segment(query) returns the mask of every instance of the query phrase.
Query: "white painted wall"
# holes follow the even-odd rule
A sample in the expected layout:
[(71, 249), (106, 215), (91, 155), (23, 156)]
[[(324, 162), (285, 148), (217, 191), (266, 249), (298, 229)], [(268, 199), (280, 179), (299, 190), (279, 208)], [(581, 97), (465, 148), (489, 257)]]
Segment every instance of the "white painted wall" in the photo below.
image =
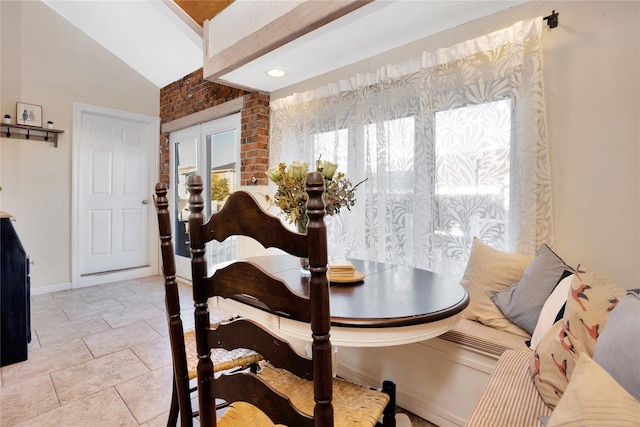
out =
[[(424, 50), (434, 50), (505, 27), (518, 20), (549, 14), (553, 8), (560, 13), (560, 26), (545, 33), (544, 52), (549, 139), (551, 147), (556, 229), (556, 250), (569, 263), (587, 265), (628, 288), (640, 287), (640, 133), (639, 129), (640, 109), (640, 6), (639, 2), (591, 1), (533, 1), (438, 34), (387, 53), (285, 89), (273, 92), (271, 100), (314, 88), (359, 73), (374, 71), (383, 64), (401, 62)], [(54, 120), (56, 128), (65, 129), (57, 149), (43, 142), (0, 138), (0, 210), (11, 212), (17, 219), (15, 226), (33, 261), (32, 288), (69, 284), (71, 277), (71, 173), (72, 105), (75, 101), (149, 115), (159, 115), (159, 89), (72, 26), (40, 2), (1, 0), (0, 5), (0, 114), (10, 113), (15, 120), (15, 101), (43, 105), (43, 120)]]
[(73, 101), (159, 117), (159, 89), (39, 1), (2, 1), (0, 3), (0, 41), (1, 45), (0, 114), (9, 114), (15, 119), (16, 101), (41, 105), (43, 109), (43, 121), (53, 120), (56, 128), (66, 130), (59, 138), (58, 149), (45, 142), (0, 138), (0, 186), (4, 187), (0, 194), (0, 209), (12, 213), (16, 218), (14, 225), (33, 263), (31, 270), (32, 291), (37, 294), (39, 289), (62, 288), (71, 284), (72, 127)]
[(544, 74), (555, 210), (556, 242), (555, 249), (564, 260), (574, 266), (580, 263), (601, 273), (627, 288), (640, 288), (640, 133), (639, 129), (640, 107), (640, 3), (635, 1), (532, 1), (443, 32), (403, 47), (284, 89), (271, 93), (272, 100), (308, 90), (360, 73), (373, 72), (383, 65), (400, 63), (421, 52), (449, 46), (510, 25), (517, 21), (550, 14), (553, 9), (559, 12), (559, 27), (545, 31), (543, 45)]

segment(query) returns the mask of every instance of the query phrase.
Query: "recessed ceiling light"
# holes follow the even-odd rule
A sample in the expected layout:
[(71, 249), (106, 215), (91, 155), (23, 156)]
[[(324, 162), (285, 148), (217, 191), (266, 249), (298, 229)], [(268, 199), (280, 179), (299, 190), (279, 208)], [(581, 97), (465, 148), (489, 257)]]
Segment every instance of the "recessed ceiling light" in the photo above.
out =
[(272, 69), (271, 69), (266, 72), (269, 76), (274, 77), (283, 77), (285, 74), (286, 76), (286, 71), (282, 69), (276, 68)]

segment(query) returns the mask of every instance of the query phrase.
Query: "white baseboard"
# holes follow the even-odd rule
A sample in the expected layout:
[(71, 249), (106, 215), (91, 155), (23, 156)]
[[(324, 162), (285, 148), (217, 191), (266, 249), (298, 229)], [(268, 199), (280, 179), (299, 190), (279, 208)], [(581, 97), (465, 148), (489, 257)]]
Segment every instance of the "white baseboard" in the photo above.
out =
[(110, 283), (119, 281), (128, 280), (150, 276), (155, 274), (151, 266), (147, 266), (143, 267), (112, 272), (103, 273), (81, 276), (80, 281), (77, 287), (80, 288)]
[(35, 295), (41, 295), (53, 292), (61, 291), (71, 289), (71, 283), (69, 282), (64, 283), (34, 287), (30, 288), (30, 292), (32, 296)]

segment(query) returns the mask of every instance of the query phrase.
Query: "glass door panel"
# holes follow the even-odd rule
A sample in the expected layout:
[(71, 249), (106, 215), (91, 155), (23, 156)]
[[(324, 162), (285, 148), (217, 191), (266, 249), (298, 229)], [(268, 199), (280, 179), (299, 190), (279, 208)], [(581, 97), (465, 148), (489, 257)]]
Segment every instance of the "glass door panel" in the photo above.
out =
[[(235, 127), (226, 129), (218, 123), (217, 129), (205, 134), (207, 161), (209, 184), (206, 188), (210, 191), (208, 199), (210, 212), (217, 212), (223, 207), (228, 195), (236, 190), (237, 186), (236, 161), (239, 148), (239, 132)], [(231, 237), (223, 242), (209, 242), (206, 253), (209, 266), (215, 264), (237, 258), (237, 242), (236, 237)], [(204, 127), (206, 132), (208, 127)]]
[(171, 217), (173, 226), (174, 251), (176, 256), (176, 268), (178, 276), (190, 280), (190, 247), (188, 233), (188, 217), (189, 213), (187, 203), (188, 199), (187, 182), (188, 176), (197, 173), (198, 155), (198, 144), (200, 137), (199, 126), (174, 132), (169, 136), (172, 149), (171, 168), (172, 181), (170, 190), (172, 207)]
[[(174, 225), (174, 249), (176, 257), (176, 267), (177, 275), (190, 280), (191, 276), (190, 265), (190, 252), (188, 226), (188, 201), (187, 180), (190, 175), (199, 174), (203, 180), (203, 197), (205, 201), (204, 212), (205, 217), (221, 209), (228, 195), (237, 189), (238, 181), (236, 168), (239, 164), (240, 128), (240, 114), (226, 117), (171, 133), (170, 139), (172, 148), (171, 171), (172, 221)], [(235, 238), (231, 238), (224, 242), (210, 242), (207, 246), (207, 258), (210, 266), (237, 257), (237, 244)]]

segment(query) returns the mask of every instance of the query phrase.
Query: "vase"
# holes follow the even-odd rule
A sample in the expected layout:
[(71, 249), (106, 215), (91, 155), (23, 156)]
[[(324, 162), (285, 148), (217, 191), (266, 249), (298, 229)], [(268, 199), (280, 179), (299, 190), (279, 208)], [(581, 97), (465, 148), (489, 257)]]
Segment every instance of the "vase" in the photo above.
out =
[[(309, 259), (306, 257), (302, 257), (300, 260), (301, 267), (300, 268), (300, 275), (303, 277), (310, 277), (311, 274), (309, 268)], [(302, 234), (306, 234), (307, 217), (300, 218), (296, 222), (297, 231)]]
[(309, 268), (309, 259), (305, 257), (301, 258), (300, 259), (300, 265), (301, 263), (300, 271), (300, 275), (303, 277), (310, 277), (311, 275)]

